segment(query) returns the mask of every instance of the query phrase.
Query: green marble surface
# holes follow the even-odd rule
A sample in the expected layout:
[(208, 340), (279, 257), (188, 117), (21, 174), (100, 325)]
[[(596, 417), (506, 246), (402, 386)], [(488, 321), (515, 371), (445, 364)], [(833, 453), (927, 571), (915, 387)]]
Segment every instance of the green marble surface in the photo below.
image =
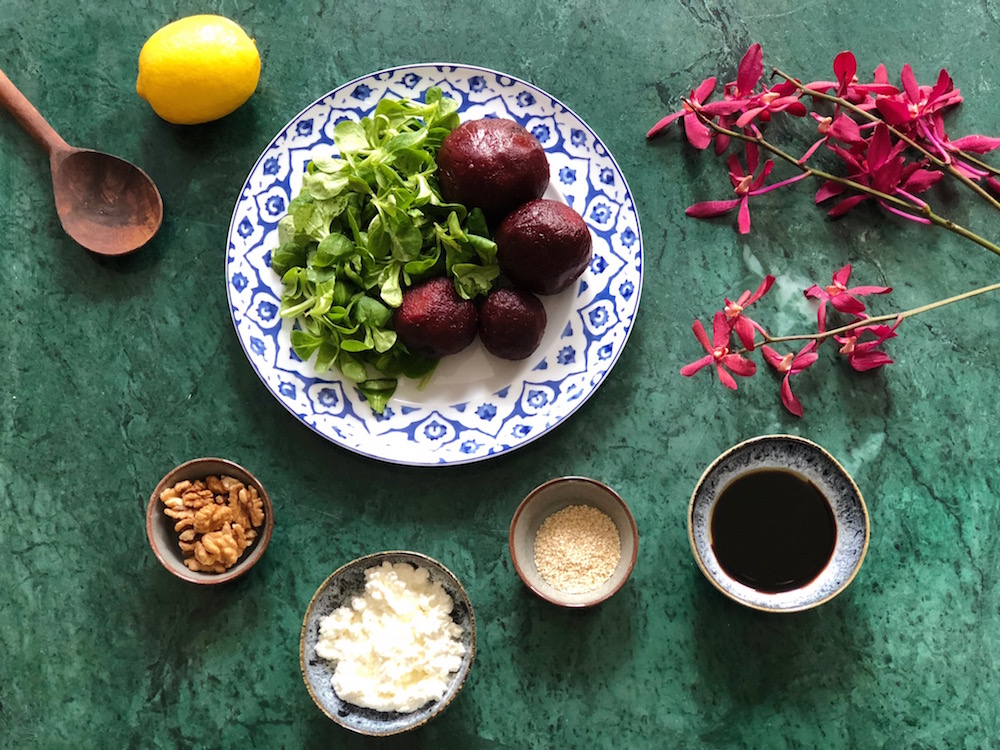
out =
[[(46, 158), (8, 116), (0, 120), (0, 540), (0, 746), (14, 748), (264, 748), (375, 747), (468, 748), (979, 748), (1000, 743), (1000, 603), (996, 377), (997, 299), (987, 296), (906, 321), (890, 348), (895, 366), (860, 377), (825, 350), (822, 363), (795, 380), (807, 413), (800, 421), (780, 409), (777, 379), (764, 372), (732, 394), (705, 377), (683, 380), (677, 369), (700, 355), (690, 324), (770, 271), (780, 279), (758, 314), (782, 332), (808, 327), (812, 314), (798, 293), (849, 261), (859, 282), (894, 286), (876, 311), (907, 308), (998, 279), (1000, 258), (943, 232), (861, 210), (839, 222), (824, 220), (807, 185), (754, 202), (752, 235), (738, 236), (730, 219), (699, 223), (682, 212), (693, 201), (725, 196), (726, 178), (717, 159), (688, 148), (676, 133), (651, 146), (644, 131), (709, 73), (728, 81), (748, 44), (761, 41), (767, 62), (812, 79), (829, 77), (833, 54), (851, 47), (865, 73), (883, 61), (894, 77), (907, 61), (925, 81), (947, 66), (968, 99), (949, 119), (953, 133), (998, 133), (1000, 5), (994, 0), (826, 3), (785, 0), (458, 2), (453, 0), (128, 2), (0, 0), (0, 66), (69, 142), (113, 152), (143, 165), (162, 191), (167, 217), (153, 244), (124, 260), (95, 259), (63, 236), (54, 213)], [(229, 216), (244, 177), (269, 139), (302, 107), (346, 80), (384, 67), (427, 61), (454, 61), (499, 69), (531, 81), (573, 107), (606, 142), (629, 180), (643, 224), (646, 276), (637, 326), (619, 364), (594, 398), (551, 434), (504, 458), (451, 469), (391, 468), (328, 443), (297, 422), (270, 396), (248, 365), (230, 324), (222, 272)], [(302, 684), (298, 664), (298, 627), (313, 591), (333, 569), (360, 554), (393, 548), (415, 549), (440, 559), (463, 579), (477, 612), (480, 651), (465, 690), (444, 714), (417, 733), (379, 743), (346, 733), (319, 714)], [(851, 471), (869, 503), (873, 533), (866, 563), (848, 592), (818, 609), (791, 616), (766, 616), (729, 603), (704, 580), (690, 554), (684, 516), (696, 478), (717, 454), (743, 438), (770, 432), (792, 432), (820, 442)], [(638, 564), (626, 588), (594, 612), (561, 612), (531, 595), (515, 576), (506, 551), (507, 527), (517, 503), (536, 484), (563, 473), (589, 475), (616, 487), (633, 508), (641, 535)], [(275, 500), (275, 534), (263, 561), (245, 579), (218, 589), (194, 588), (171, 577), (153, 558), (142, 525), (148, 493), (167, 469), (205, 454), (235, 459), (260, 476)], [(246, 107), (217, 123), (181, 129), (159, 120), (134, 93), (137, 54), (146, 37), (170, 19), (206, 10), (235, 18), (256, 37), (264, 63), (259, 89)], [(933, 194), (949, 215), (997, 240), (1000, 221), (956, 187)]]

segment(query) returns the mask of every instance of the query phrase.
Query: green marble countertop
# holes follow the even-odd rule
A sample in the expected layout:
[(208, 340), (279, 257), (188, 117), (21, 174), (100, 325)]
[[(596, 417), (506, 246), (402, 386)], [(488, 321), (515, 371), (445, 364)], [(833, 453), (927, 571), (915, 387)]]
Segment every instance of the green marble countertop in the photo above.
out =
[[(1000, 574), (996, 383), (997, 299), (988, 295), (907, 321), (889, 347), (896, 365), (859, 377), (833, 356), (795, 380), (806, 417), (792, 418), (778, 404), (778, 380), (764, 372), (732, 394), (705, 377), (682, 379), (677, 369), (700, 355), (689, 325), (714, 310), (722, 296), (757, 286), (762, 269), (780, 277), (764, 316), (785, 330), (809, 320), (798, 291), (850, 261), (857, 281), (896, 288), (875, 310), (905, 309), (998, 279), (1000, 258), (944, 232), (860, 210), (838, 222), (826, 221), (806, 185), (754, 202), (752, 234), (739, 237), (730, 218), (704, 223), (683, 216), (687, 204), (720, 196), (726, 178), (716, 159), (686, 147), (677, 131), (653, 145), (643, 133), (707, 74), (729, 81), (750, 42), (762, 42), (766, 61), (807, 78), (828, 78), (833, 54), (851, 47), (865, 75), (883, 61), (894, 78), (907, 61), (929, 83), (946, 66), (968, 99), (948, 120), (954, 133), (1000, 133), (997, 0), (807, 3), (784, 0), (457, 2), (450, 0), (187, 2), (0, 0), (0, 66), (70, 143), (113, 152), (145, 167), (161, 189), (167, 212), (162, 230), (147, 248), (119, 261), (94, 258), (63, 236), (54, 213), (47, 160), (9, 116), (0, 116), (0, 321), (0, 746), (13, 748), (362, 747), (488, 748), (803, 747), (977, 748), (1000, 742)], [(391, 468), (328, 443), (292, 418), (263, 387), (239, 347), (226, 304), (223, 263), (230, 214), (243, 179), (270, 138), (302, 107), (343, 82), (380, 68), (430, 60), (489, 66), (525, 79), (563, 100), (601, 136), (621, 166), (637, 202), (645, 245), (645, 286), (635, 331), (613, 373), (594, 397), (556, 431), (508, 456), (450, 469)], [(360, 554), (394, 548), (416, 549), (443, 561), (463, 579), (478, 615), (479, 651), (467, 687), (443, 715), (411, 735), (378, 742), (346, 733), (319, 714), (303, 685), (298, 666), (298, 629), (311, 594), (332, 570)], [(847, 592), (816, 610), (771, 617), (730, 603), (705, 581), (690, 553), (684, 516), (694, 483), (712, 458), (741, 439), (772, 432), (791, 432), (820, 442), (851, 471), (868, 502), (873, 533), (865, 565)], [(532, 595), (515, 576), (506, 549), (507, 525), (520, 498), (543, 480), (568, 473), (592, 476), (617, 488), (634, 510), (642, 541), (635, 573), (620, 594), (591, 612), (558, 611)], [(208, 454), (234, 459), (254, 471), (274, 497), (276, 529), (262, 563), (235, 584), (203, 591), (174, 579), (154, 560), (143, 529), (146, 500), (161, 475), (183, 460)], [(239, 21), (256, 39), (264, 61), (260, 86), (248, 105), (218, 123), (186, 128), (167, 125), (135, 95), (136, 58), (145, 39), (168, 20), (198, 12), (217, 12)], [(997, 240), (1000, 222), (956, 187), (935, 195), (954, 218)]]

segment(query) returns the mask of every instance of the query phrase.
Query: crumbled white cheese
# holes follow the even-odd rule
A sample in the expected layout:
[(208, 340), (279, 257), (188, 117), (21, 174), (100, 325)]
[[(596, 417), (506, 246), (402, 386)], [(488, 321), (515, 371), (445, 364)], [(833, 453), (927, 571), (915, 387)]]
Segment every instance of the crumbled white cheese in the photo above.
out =
[(338, 696), (346, 702), (381, 711), (411, 712), (431, 701), (441, 699), (448, 687), (450, 676), (460, 668), (466, 650), (461, 640), (463, 629), (450, 617), (454, 604), (439, 582), (432, 581), (426, 569), (408, 564), (385, 562), (365, 571), (366, 584), (363, 595), (353, 598), (349, 606), (342, 606), (322, 619), (316, 651), (320, 657), (337, 662), (331, 682)]

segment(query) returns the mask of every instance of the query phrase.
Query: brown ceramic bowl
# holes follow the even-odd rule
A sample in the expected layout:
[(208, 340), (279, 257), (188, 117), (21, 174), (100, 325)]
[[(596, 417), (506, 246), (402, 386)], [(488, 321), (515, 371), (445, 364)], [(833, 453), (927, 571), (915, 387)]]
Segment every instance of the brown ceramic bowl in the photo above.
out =
[[(598, 481), (583, 477), (569, 476), (550, 480), (536, 488), (521, 502), (513, 517), (509, 533), (509, 550), (514, 567), (522, 580), (535, 594), (556, 605), (572, 608), (585, 608), (601, 603), (621, 589), (633, 571), (638, 551), (638, 533), (634, 518), (627, 504), (614, 490)], [(583, 593), (567, 593), (548, 583), (540, 574), (534, 561), (534, 541), (539, 528), (548, 517), (569, 505), (588, 505), (601, 511), (609, 517), (617, 528), (621, 547), (621, 555), (617, 566), (608, 580), (591, 591)]]
[[(244, 575), (263, 555), (271, 538), (274, 524), (271, 500), (263, 485), (248, 471), (240, 465), (222, 458), (198, 458), (184, 463), (176, 467), (160, 480), (150, 497), (146, 515), (146, 530), (152, 550), (159, 561), (170, 573), (183, 580), (197, 584), (209, 585), (225, 583)], [(255, 488), (263, 501), (264, 523), (258, 530), (258, 536), (237, 562), (223, 573), (209, 573), (192, 571), (184, 565), (184, 559), (178, 544), (178, 535), (174, 530), (175, 520), (164, 514), (164, 507), (159, 497), (162, 491), (184, 480), (202, 479), (211, 475), (227, 475)]]

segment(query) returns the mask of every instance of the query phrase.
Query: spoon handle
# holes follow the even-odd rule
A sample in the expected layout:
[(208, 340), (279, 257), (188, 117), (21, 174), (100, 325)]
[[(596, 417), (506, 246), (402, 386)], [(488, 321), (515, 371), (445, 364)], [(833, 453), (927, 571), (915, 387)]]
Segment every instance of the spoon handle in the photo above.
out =
[(38, 111), (0, 69), (0, 104), (6, 107), (26, 132), (45, 148), (50, 157), (59, 152), (69, 150), (70, 146), (65, 142)]

